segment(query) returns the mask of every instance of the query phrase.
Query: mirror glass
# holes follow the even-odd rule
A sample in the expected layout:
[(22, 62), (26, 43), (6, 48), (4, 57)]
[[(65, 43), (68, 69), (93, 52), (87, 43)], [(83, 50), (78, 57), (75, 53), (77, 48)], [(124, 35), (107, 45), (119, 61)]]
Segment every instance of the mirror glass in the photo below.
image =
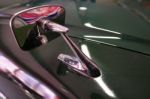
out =
[(29, 10), (22, 11), (17, 14), (14, 16), (13, 17), (11, 21), (11, 27), (20, 48), (24, 50), (30, 50), (39, 46), (47, 43), (47, 42), (52, 40), (59, 36), (59, 34), (57, 33), (55, 33), (49, 30), (43, 29), (42, 26), (39, 26), (38, 21), (43, 18), (57, 23), (63, 25), (65, 21), (65, 11), (63, 7), (54, 5), (56, 6), (43, 6), (27, 9)]

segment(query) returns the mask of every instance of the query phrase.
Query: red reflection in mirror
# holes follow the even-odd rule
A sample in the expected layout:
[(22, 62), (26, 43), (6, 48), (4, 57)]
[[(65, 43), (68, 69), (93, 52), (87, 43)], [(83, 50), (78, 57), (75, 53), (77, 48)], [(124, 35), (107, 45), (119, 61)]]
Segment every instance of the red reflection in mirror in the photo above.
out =
[(59, 6), (46, 6), (38, 8), (37, 8), (24, 12), (20, 14), (19, 13), (19, 17), (25, 21), (26, 23), (31, 24), (35, 23), (37, 21), (42, 18), (46, 18), (45, 17), (47, 18), (54, 19), (61, 14), (62, 10), (63, 9)]

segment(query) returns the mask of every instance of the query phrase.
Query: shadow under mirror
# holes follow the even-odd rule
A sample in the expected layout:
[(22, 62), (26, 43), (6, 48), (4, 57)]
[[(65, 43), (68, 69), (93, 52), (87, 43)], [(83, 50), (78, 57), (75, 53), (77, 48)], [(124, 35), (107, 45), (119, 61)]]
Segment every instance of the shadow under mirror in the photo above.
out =
[(40, 46), (41, 45), (46, 44), (47, 42), (52, 40), (59, 36), (61, 34), (49, 30), (44, 27), (40, 26), (42, 24), (38, 24), (38, 22), (40, 19), (44, 19), (52, 21), (60, 24), (63, 25), (65, 21), (65, 11), (63, 7), (55, 5), (51, 6), (47, 6), (49, 5), (45, 6), (42, 6), (33, 8), (23, 11), (20, 12), (13, 17), (11, 23), (12, 29), (19, 46), (20, 46), (21, 49), (26, 50), (30, 50)]

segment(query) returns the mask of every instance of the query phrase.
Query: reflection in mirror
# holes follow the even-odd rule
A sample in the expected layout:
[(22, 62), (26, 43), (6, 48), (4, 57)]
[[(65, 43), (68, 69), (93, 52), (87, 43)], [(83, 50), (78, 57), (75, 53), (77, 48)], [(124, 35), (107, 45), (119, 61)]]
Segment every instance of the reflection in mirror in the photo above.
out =
[[(18, 14), (14, 16), (11, 22), (11, 24), (14, 34), (19, 45), (21, 49), (25, 50), (29, 50), (37, 47), (41, 45), (45, 44), (49, 41), (54, 39), (55, 38), (59, 36), (59, 34), (49, 30), (43, 29), (42, 26), (39, 26), (38, 22), (40, 19), (44, 19), (59, 23), (60, 24), (64, 24), (65, 20), (65, 13), (64, 8), (60, 7), (62, 6), (58, 6), (54, 5), (56, 6), (42, 6), (34, 8), (28, 9), (30, 10), (23, 11)], [(51, 33), (48, 33), (49, 32)]]

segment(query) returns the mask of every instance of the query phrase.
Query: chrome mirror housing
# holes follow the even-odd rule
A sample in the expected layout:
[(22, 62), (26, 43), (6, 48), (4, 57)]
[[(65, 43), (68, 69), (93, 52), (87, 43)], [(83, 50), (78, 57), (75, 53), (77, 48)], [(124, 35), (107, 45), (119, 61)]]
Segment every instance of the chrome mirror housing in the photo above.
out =
[[(41, 24), (38, 23), (42, 20), (40, 19), (49, 20), (59, 24), (64, 25), (65, 19), (65, 9), (63, 7), (55, 5), (45, 5), (43, 6), (36, 7), (21, 11), (22, 12), (17, 13), (11, 18), (10, 25), (13, 32), (15, 36), (17, 42), (21, 49), (25, 50), (29, 50), (37, 47), (41, 45), (45, 44), (49, 41), (59, 36), (59, 34), (57, 33), (53, 33), (57, 31), (51, 31), (46, 29), (46, 27), (42, 28)], [(52, 37), (47, 37), (47, 36), (51, 36)], [(49, 32), (51, 33), (46, 33)]]

